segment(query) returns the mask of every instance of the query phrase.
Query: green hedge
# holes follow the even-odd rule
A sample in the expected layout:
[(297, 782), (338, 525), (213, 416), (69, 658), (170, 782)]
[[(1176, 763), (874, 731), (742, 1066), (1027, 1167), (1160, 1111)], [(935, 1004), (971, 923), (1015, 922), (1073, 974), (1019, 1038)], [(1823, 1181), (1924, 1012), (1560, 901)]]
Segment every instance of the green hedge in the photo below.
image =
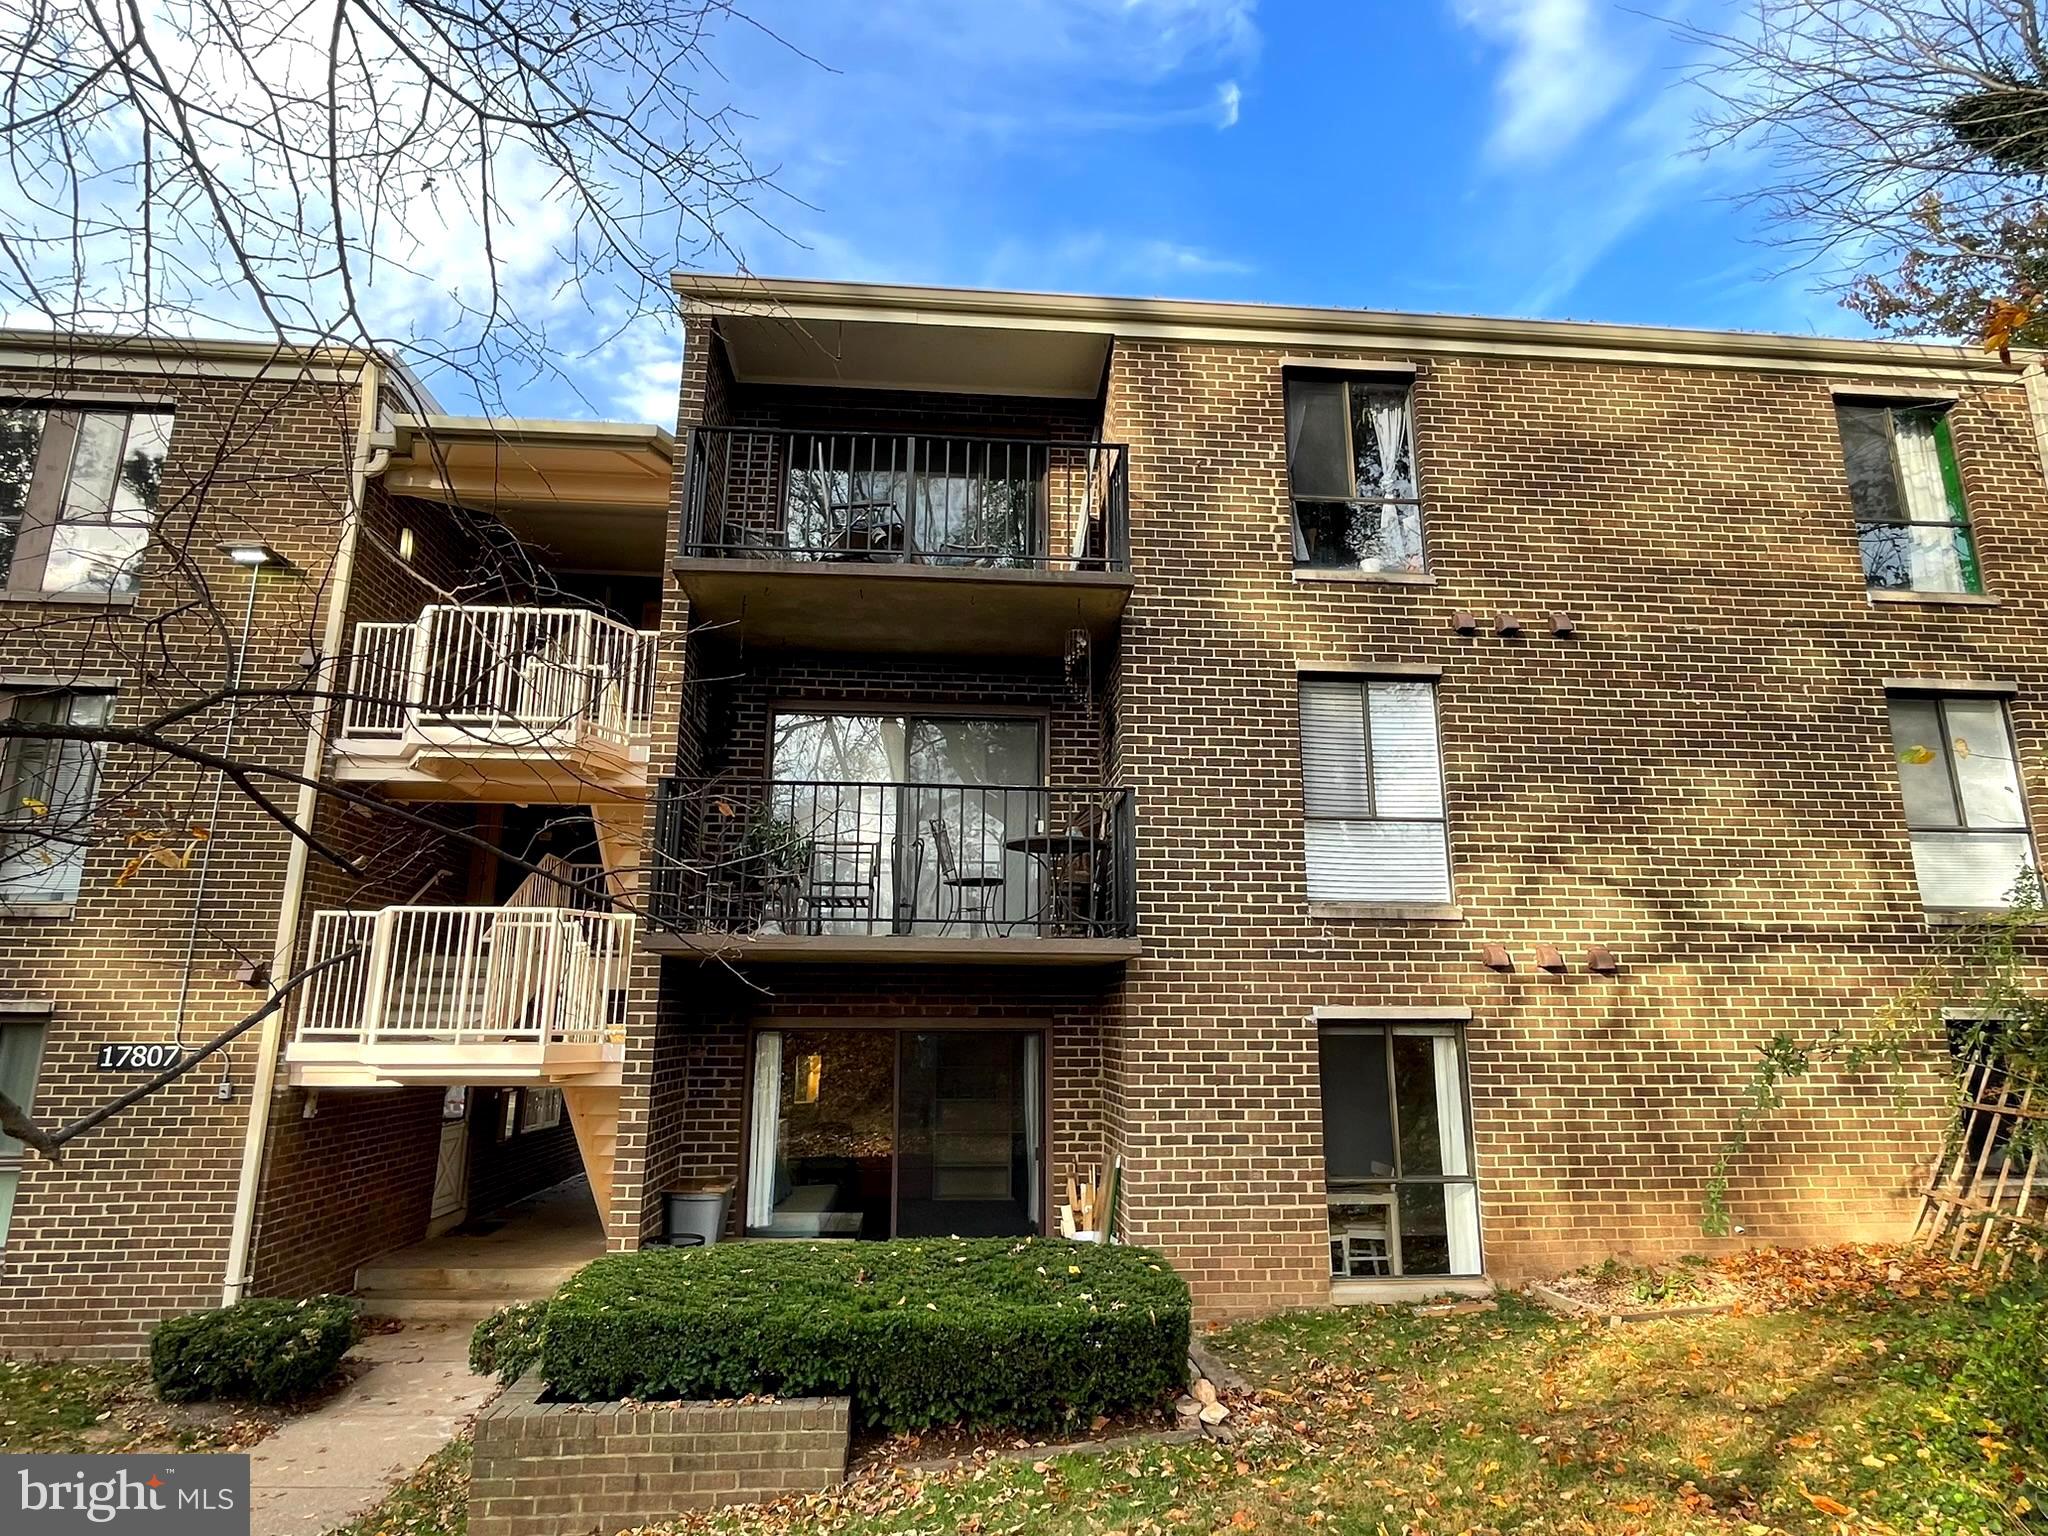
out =
[(1038, 1428), (1152, 1403), (1184, 1386), (1190, 1322), (1190, 1296), (1183, 1281), (1154, 1250), (1026, 1239), (944, 1240), (827, 1243), (783, 1242), (649, 1250), (600, 1258), (570, 1280), (549, 1305), (542, 1354), (543, 1382), (556, 1397), (581, 1401), (727, 1398), (760, 1392), (791, 1396), (851, 1394), (856, 1415), (866, 1423), (905, 1430), (941, 1424)]
[(549, 1303), (545, 1299), (510, 1304), (487, 1315), (473, 1329), (468, 1357), (471, 1370), (479, 1375), (494, 1375), (507, 1385), (517, 1380), (539, 1357), (544, 1336)]
[(160, 1398), (173, 1402), (220, 1398), (270, 1404), (303, 1396), (331, 1381), (343, 1356), (359, 1336), (357, 1303), (346, 1297), (325, 1294), (303, 1301), (256, 1297), (226, 1308), (173, 1317), (159, 1324), (150, 1336), (150, 1366)]

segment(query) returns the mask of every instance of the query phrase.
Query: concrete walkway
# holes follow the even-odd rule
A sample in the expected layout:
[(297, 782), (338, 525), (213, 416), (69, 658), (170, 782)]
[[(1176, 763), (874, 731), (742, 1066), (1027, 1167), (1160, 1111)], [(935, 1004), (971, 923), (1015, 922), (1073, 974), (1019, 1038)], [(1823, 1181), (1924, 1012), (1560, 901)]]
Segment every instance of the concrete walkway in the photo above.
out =
[(410, 1323), (402, 1333), (367, 1337), (349, 1359), (370, 1364), (342, 1393), (312, 1412), (291, 1421), (252, 1450), (252, 1536), (321, 1536), (376, 1505), (392, 1486), (447, 1443), (461, 1425), (497, 1392), (497, 1382), (470, 1372), (465, 1359), (474, 1318)]

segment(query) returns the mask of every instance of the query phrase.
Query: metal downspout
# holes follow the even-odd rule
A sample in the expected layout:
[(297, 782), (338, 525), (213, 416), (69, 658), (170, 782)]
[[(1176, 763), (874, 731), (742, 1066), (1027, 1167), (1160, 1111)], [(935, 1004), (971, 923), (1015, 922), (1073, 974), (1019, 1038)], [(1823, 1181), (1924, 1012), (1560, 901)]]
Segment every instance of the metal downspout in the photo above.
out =
[[(334, 690), (344, 684), (342, 650), (356, 548), (369, 480), (383, 470), (385, 454), (371, 450), (379, 419), (381, 376), (376, 362), (365, 362), (360, 376), (357, 439), (344, 520), (331, 571), (319, 665), (313, 675), (315, 694), (300, 771), (303, 780), (294, 812), (294, 824), (309, 831), (318, 806), (317, 780), (324, 762)], [(256, 1068), (222, 1288), (222, 1305), (232, 1305), (246, 1294), (252, 1262), (255, 1232), (286, 1009), (265, 1020), (257, 1045)], [(271, 987), (292, 973), (310, 852), (303, 838), (291, 839), (272, 953)]]

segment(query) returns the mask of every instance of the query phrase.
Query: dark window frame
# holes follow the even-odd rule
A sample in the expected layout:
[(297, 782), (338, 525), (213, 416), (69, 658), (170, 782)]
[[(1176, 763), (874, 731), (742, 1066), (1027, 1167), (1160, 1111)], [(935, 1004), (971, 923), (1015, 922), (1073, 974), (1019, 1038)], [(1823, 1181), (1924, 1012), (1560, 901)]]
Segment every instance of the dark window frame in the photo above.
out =
[[(1387, 1103), (1386, 1109), (1394, 1171), (1388, 1176), (1370, 1175), (1333, 1180), (1326, 1159), (1324, 1176), (1326, 1204), (1331, 1200), (1332, 1184), (1391, 1187), (1397, 1192), (1402, 1185), (1442, 1187), (1452, 1185), (1471, 1186), (1476, 1209), (1482, 1194), (1470, 1081), (1469, 1027), (1468, 1022), (1424, 1019), (1366, 1019), (1337, 1017), (1317, 1020), (1318, 1052), (1326, 1036), (1382, 1036)], [(1394, 1040), (1403, 1033), (1412, 1038), (1450, 1037), (1456, 1042), (1465, 1164), (1469, 1172), (1462, 1175), (1408, 1173), (1403, 1168), (1401, 1123), (1395, 1073)], [(1392, 1270), (1387, 1278), (1416, 1280), (1469, 1279), (1486, 1274), (1484, 1221), (1477, 1223), (1478, 1265), (1473, 1275), (1412, 1273)], [(1318, 1082), (1319, 1111), (1326, 1123), (1330, 1112)], [(1332, 1280), (1352, 1278), (1332, 1272)]]
[[(1353, 570), (1372, 575), (1426, 576), (1431, 569), (1428, 521), (1424, 508), (1424, 486), (1415, 421), (1415, 378), (1409, 373), (1362, 370), (1333, 371), (1291, 366), (1283, 372), (1283, 417), (1289, 497), (1290, 547), (1295, 570)], [(1302, 559), (1298, 545), (1308, 541), (1301, 524), (1303, 506), (1326, 508), (1396, 507), (1413, 510), (1416, 528), (1416, 559), (1412, 568), (1371, 571), (1359, 564), (1335, 565)], [(1357, 479), (1356, 407), (1352, 393), (1357, 389), (1401, 393), (1406, 422), (1406, 441), (1414, 495), (1405, 497), (1361, 495)], [(1305, 490), (1295, 485), (1296, 438), (1294, 432), (1292, 403), (1296, 386), (1304, 384), (1337, 388), (1342, 397), (1343, 461), (1352, 494), (1337, 498), (1315, 490)]]
[[(1901, 810), (1910, 839), (1922, 833), (1947, 835), (2022, 836), (2026, 843), (2029, 867), (2038, 869), (2038, 850), (2009, 698), (1999, 694), (1976, 692), (1944, 692), (1936, 689), (1906, 688), (1889, 690), (1886, 695), (1888, 748), (1891, 740), (1893, 704), (1900, 701), (1918, 701), (1934, 705), (1940, 730), (1938, 749), (1958, 820), (1953, 826), (1916, 823), (1907, 805), (1903, 784), (1899, 788)], [(1949, 721), (1949, 705), (1960, 702), (1989, 703), (1997, 707), (2003, 728), (2019, 807), (2020, 826), (1972, 826), (1953, 747), (1954, 733)], [(1973, 907), (1932, 907), (1937, 911), (1996, 910)], [(1894, 774), (1899, 770), (1894, 747)]]
[(37, 441), (26, 484), (21, 488), (19, 516), (12, 531), (0, 530), (6, 560), (0, 562), (0, 591), (15, 597), (61, 601), (131, 601), (141, 587), (141, 561), (149, 543), (145, 534), (130, 579), (118, 585), (48, 588), (48, 566), (60, 528), (154, 526), (159, 514), (154, 504), (147, 508), (144, 525), (114, 518), (112, 497), (104, 514), (94, 519), (67, 516), (83, 425), (87, 417), (120, 417), (122, 439), (114, 457), (116, 486), (128, 460), (138, 417), (165, 417), (165, 453), (177, 412), (170, 403), (129, 400), (0, 398), (0, 410), (38, 413)]
[[(1835, 400), (1837, 428), (1847, 474), (1848, 436), (1845, 423), (1851, 414), (1879, 419), (1888, 449), (1895, 516), (1878, 516), (1855, 504), (1854, 481), (1850, 480), (1852, 505), (1858, 530), (1859, 553), (1868, 589), (1941, 594), (1955, 589), (1911, 586), (1909, 569), (1905, 585), (1876, 581), (1867, 541), (1873, 531), (1896, 528), (1942, 528), (1953, 535), (1962, 595), (1984, 595), (1985, 587), (1974, 525), (1963, 486), (1950, 418), (1953, 401), (1851, 397)], [(1898, 420), (1904, 415), (1930, 420), (1943, 487), (1945, 508), (1942, 517), (1913, 516), (1897, 445)]]

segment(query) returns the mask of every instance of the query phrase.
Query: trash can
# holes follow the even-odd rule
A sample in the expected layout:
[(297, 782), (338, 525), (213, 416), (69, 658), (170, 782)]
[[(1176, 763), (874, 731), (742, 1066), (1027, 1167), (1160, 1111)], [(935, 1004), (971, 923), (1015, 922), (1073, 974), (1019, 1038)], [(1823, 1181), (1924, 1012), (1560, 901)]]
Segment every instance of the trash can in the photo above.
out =
[(689, 1247), (707, 1245), (719, 1241), (723, 1233), (734, 1190), (732, 1181), (676, 1185), (665, 1190), (665, 1241), (669, 1246)]

